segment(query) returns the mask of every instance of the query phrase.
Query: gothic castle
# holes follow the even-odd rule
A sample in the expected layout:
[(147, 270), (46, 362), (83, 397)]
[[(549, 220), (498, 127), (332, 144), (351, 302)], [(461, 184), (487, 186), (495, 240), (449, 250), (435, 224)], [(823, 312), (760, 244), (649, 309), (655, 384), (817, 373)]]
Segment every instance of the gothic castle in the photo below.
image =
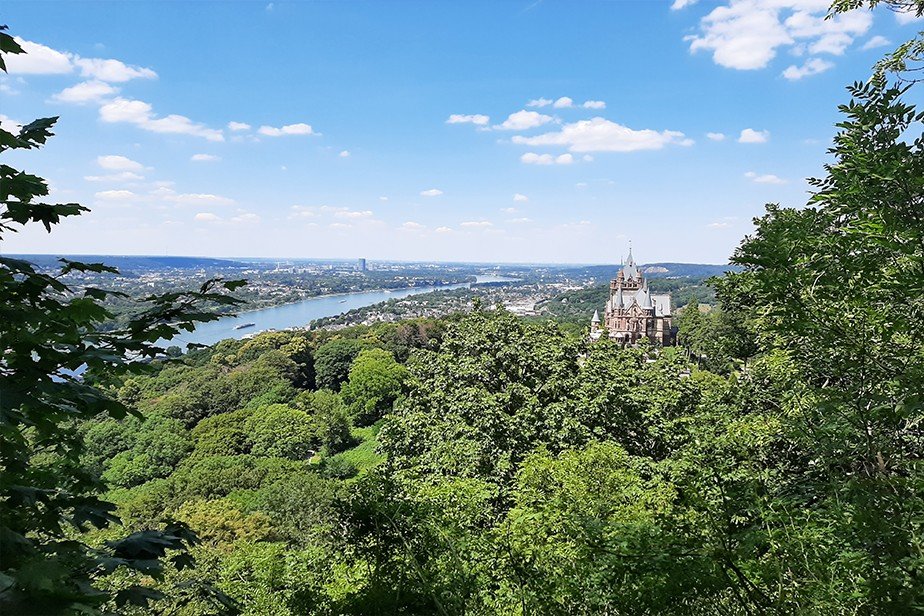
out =
[(647, 281), (634, 261), (631, 248), (626, 262), (610, 284), (609, 299), (606, 304), (602, 324), (598, 311), (595, 311), (591, 324), (590, 338), (595, 341), (605, 335), (621, 344), (628, 345), (637, 344), (643, 336), (659, 346), (673, 345), (675, 341), (675, 332), (671, 323), (671, 298), (669, 294), (657, 295), (650, 292)]

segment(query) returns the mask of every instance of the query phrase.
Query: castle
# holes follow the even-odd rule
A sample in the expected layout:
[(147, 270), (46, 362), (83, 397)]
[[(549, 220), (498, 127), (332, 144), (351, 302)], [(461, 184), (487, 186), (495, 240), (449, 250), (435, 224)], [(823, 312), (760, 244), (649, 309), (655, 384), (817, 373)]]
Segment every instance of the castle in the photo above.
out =
[(652, 294), (648, 287), (648, 283), (635, 262), (630, 248), (627, 260), (610, 284), (609, 299), (606, 304), (602, 323), (598, 311), (594, 313), (591, 323), (590, 339), (595, 341), (605, 335), (621, 344), (630, 345), (637, 344), (643, 336), (659, 346), (672, 346), (675, 341), (675, 332), (671, 323), (671, 298), (669, 294)]

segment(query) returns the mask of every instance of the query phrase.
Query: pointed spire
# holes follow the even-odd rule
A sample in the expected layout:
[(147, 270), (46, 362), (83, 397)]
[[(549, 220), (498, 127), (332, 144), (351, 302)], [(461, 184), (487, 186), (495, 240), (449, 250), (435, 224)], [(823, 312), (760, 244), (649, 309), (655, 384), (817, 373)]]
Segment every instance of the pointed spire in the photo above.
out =
[(591, 321), (592, 324), (598, 324), (600, 323), (600, 319), (599, 314), (597, 310), (595, 310), (594, 314)]
[(614, 308), (618, 309), (622, 309), (624, 306), (623, 294), (622, 287), (619, 287), (615, 299), (615, 303)]
[(629, 243), (629, 251), (627, 261), (627, 265), (634, 265), (634, 259), (632, 253), (632, 241), (630, 238)]

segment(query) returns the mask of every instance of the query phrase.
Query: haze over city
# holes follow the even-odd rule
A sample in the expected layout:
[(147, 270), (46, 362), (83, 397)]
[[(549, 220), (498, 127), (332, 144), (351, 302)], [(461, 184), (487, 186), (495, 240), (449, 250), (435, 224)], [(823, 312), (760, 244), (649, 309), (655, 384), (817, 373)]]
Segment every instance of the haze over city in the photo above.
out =
[(4, 238), (3, 252), (348, 258), (465, 261), (615, 263), (633, 239), (640, 260), (724, 263), (767, 201), (798, 207), (808, 199), (806, 177), (821, 176), (847, 83), (867, 78), (876, 59), (921, 27), (911, 16), (884, 10), (850, 12), (825, 20), (828, 0), (624, 2), (573, 4), (538, 0), (533, 2), (438, 4), (410, 3), (4, 3), (27, 55), (9, 58), (9, 74), (0, 83), (4, 126), (60, 114), (55, 137), (41, 153), (16, 153), (10, 160), (50, 179), (53, 200), (84, 203), (93, 212), (62, 224), (50, 235), (34, 229)]

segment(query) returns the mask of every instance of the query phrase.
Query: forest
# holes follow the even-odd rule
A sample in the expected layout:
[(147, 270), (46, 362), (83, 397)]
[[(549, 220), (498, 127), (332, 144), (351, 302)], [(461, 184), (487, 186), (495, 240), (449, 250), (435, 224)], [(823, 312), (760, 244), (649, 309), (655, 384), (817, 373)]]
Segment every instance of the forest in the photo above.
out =
[[(679, 347), (622, 347), (549, 319), (523, 319), (499, 309), (328, 331), (266, 333), (166, 357), (156, 342), (216, 318), (214, 305), (235, 307), (242, 280), (212, 279), (197, 288), (130, 299), (137, 308), (119, 328), (100, 329), (113, 315), (102, 305), (110, 291), (90, 286), (76, 293), (58, 278), (71, 272), (115, 273), (107, 265), (61, 260), (59, 276), (10, 257), (0, 257), (0, 555), (0, 608), (5, 614), (322, 615), (349, 614), (670, 614), (914, 614), (924, 610), (924, 147), (923, 114), (907, 101), (914, 79), (889, 78), (886, 69), (909, 70), (922, 56), (920, 39), (898, 50), (869, 81), (850, 85), (827, 163), (807, 203), (793, 208), (771, 203), (730, 259), (735, 271), (710, 280), (715, 308), (700, 312), (695, 293), (677, 319)], [(49, 230), (86, 210), (78, 204), (45, 204), (45, 179), (2, 165), (0, 235), (38, 224)], [(55, 117), (0, 133), (0, 150), (37, 150), (51, 137)], [(0, 52), (21, 53), (13, 37), (0, 30)]]

